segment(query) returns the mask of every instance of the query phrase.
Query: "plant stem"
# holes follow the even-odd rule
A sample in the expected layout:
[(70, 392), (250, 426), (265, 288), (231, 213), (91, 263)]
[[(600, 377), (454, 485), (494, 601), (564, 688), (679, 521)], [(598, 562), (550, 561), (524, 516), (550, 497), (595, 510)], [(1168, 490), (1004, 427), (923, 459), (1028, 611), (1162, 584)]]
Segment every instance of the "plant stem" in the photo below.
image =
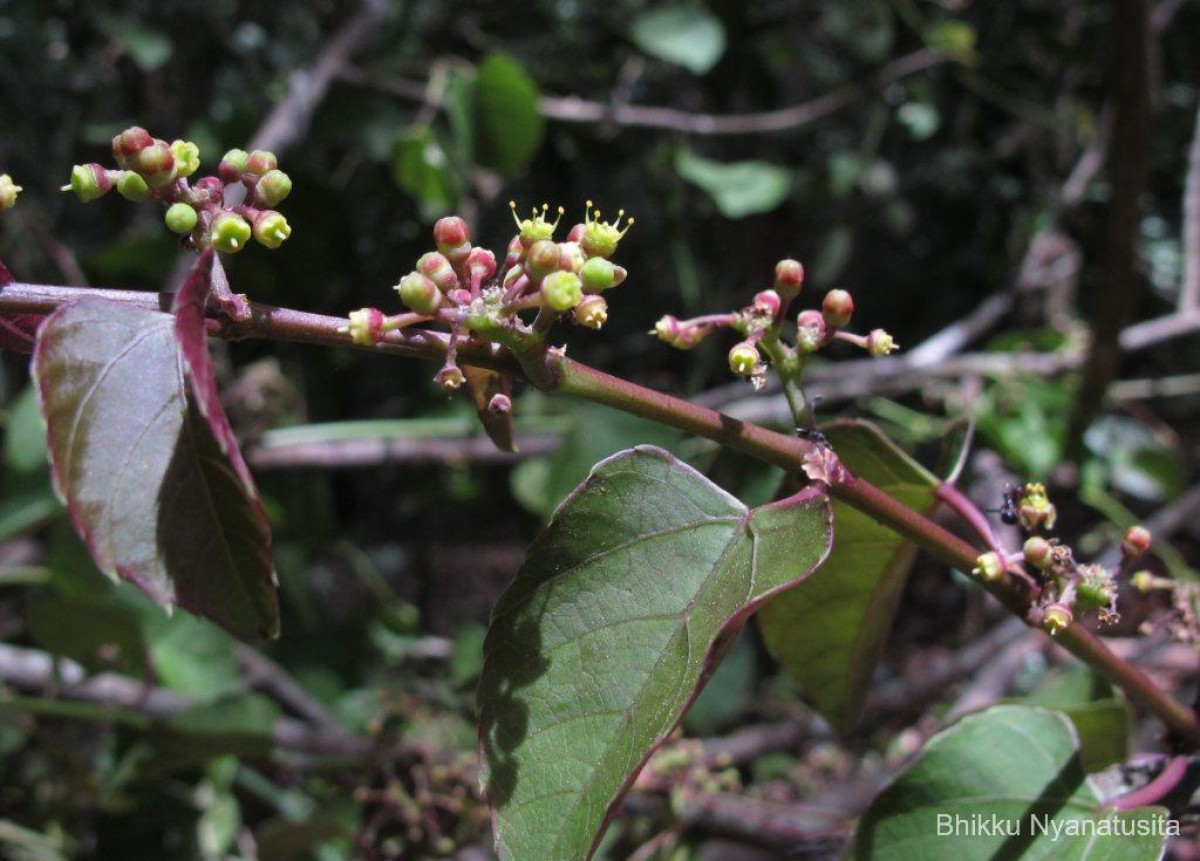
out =
[[(471, 339), (460, 344), (459, 357), (464, 363), (524, 376), (545, 391), (572, 394), (718, 442), (790, 472), (800, 472), (806, 457), (817, 448), (811, 441), (778, 433), (607, 374), (566, 358), (559, 350), (535, 347), (522, 355), (519, 365), (507, 351)], [(254, 337), (359, 349), (438, 361), (445, 356), (448, 336), (437, 331), (409, 329), (387, 333), (381, 342), (369, 348), (354, 344), (347, 333), (339, 332), (346, 319), (250, 303), (249, 321), (210, 320), (212, 334), (231, 339)], [(1200, 748), (1200, 721), (1194, 712), (1161, 690), (1139, 669), (1118, 657), (1082, 626), (1075, 623), (1055, 636), (1055, 641), (1125, 691), (1136, 704), (1159, 717), (1181, 744)], [(847, 472), (845, 480), (828, 488), (830, 495), (868, 515), (954, 567), (967, 572), (974, 566), (980, 550), (866, 481)], [(11, 283), (0, 287), (0, 313), (49, 313), (60, 305), (86, 298), (102, 298), (153, 311), (169, 307), (170, 297), (151, 293)], [(1024, 585), (1012, 578), (981, 584), (1023, 620), (1030, 606)]]

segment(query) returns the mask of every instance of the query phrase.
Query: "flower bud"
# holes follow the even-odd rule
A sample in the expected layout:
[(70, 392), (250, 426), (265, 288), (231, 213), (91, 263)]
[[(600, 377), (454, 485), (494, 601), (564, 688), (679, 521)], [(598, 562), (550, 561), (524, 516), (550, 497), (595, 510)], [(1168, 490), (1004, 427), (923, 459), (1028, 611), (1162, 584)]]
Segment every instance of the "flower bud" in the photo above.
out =
[(446, 293), (459, 287), (459, 278), (449, 260), (442, 254), (438, 252), (427, 252), (418, 259), (415, 270), (433, 281), (441, 292)]
[(728, 361), (731, 372), (740, 376), (748, 376), (752, 374), (759, 368), (760, 358), (757, 346), (753, 343), (746, 340), (735, 345), (728, 353)]
[(1055, 555), (1053, 545), (1044, 538), (1036, 536), (1028, 538), (1023, 546), (1023, 553), (1026, 561), (1039, 570), (1044, 570), (1053, 564)]
[(489, 250), (480, 247), (472, 248), (466, 259), (465, 267), (469, 277), (473, 279), (477, 278), (481, 281), (485, 281), (493, 276), (496, 271), (496, 260), (494, 254)]
[(435, 376), (434, 380), (436, 384), (449, 394), (455, 392), (461, 388), (465, 382), (465, 376), (461, 370), (456, 365), (447, 365), (440, 369)]
[(976, 561), (976, 566), (971, 572), (987, 582), (998, 581), (1003, 577), (1006, 569), (1004, 562), (996, 552), (989, 552), (979, 556)]
[(810, 353), (814, 352), (826, 343), (828, 333), (824, 317), (820, 312), (813, 310), (807, 310), (800, 313), (797, 318), (796, 345), (797, 349), (805, 353)]
[(277, 249), (290, 236), (292, 229), (283, 215), (273, 210), (263, 210), (254, 218), (253, 227), (254, 238), (261, 244), (271, 249)]
[(560, 254), (559, 269), (572, 272), (576, 274), (580, 273), (587, 259), (578, 242), (564, 242), (559, 244)]
[(535, 243), (528, 249), (525, 264), (525, 271), (529, 278), (536, 283), (551, 273), (557, 271), (561, 253), (559, 245), (551, 240), (542, 240)]
[(145, 180), (138, 174), (132, 171), (121, 171), (116, 182), (116, 187), (120, 195), (133, 202), (143, 202), (151, 197), (151, 190)]
[(471, 238), (469, 228), (465, 220), (457, 216), (449, 216), (440, 219), (434, 224), (433, 233), (435, 243), (439, 251), (446, 255), (448, 249), (453, 249), (469, 243)]
[(1078, 572), (1081, 578), (1077, 586), (1076, 597), (1076, 606), (1084, 611), (1092, 609), (1108, 608), (1114, 612), (1118, 589), (1113, 574), (1101, 565), (1079, 565)]
[(782, 303), (781, 298), (777, 291), (772, 289), (761, 291), (754, 296), (753, 307), (756, 312), (767, 315), (773, 318), (777, 317), (782, 307)]
[(589, 328), (599, 330), (608, 319), (607, 302), (603, 297), (598, 295), (585, 295), (575, 308), (574, 312), (576, 322)]
[(580, 271), (584, 292), (591, 294), (599, 293), (615, 285), (616, 267), (608, 259), (600, 257), (591, 257), (585, 261)]
[(371, 346), (379, 342), (383, 335), (384, 315), (382, 311), (376, 308), (364, 307), (349, 314), (349, 325), (338, 330), (350, 334), (352, 341), (356, 344), (367, 346)]
[(566, 237), (566, 241), (577, 242), (581, 241), (586, 231), (586, 225), (581, 223), (580, 223), (573, 226), (569, 231)]
[(867, 341), (867, 350), (870, 356), (878, 358), (885, 356), (899, 348), (890, 334), (882, 329), (874, 329), (868, 334)]
[(510, 397), (503, 393), (496, 393), (491, 398), (487, 406), (487, 411), (493, 415), (501, 416), (510, 414), (512, 410), (512, 402)]
[(112, 142), (113, 157), (120, 168), (129, 170), (134, 169), (139, 152), (154, 143), (154, 138), (143, 128), (135, 126), (127, 129), (115, 136)]
[(619, 242), (635, 222), (635, 218), (629, 217), (624, 228), (620, 228), (620, 223), (625, 214), (625, 210), (619, 210), (616, 218), (611, 222), (600, 221), (601, 212), (593, 207), (591, 200), (586, 203), (583, 235), (579, 240), (580, 246), (588, 257), (596, 256), (610, 258), (615, 252)]
[(250, 239), (253, 231), (251, 226), (243, 216), (230, 212), (226, 212), (217, 217), (213, 222), (210, 229), (210, 238), (213, 248), (223, 253), (235, 253), (243, 249)]
[(22, 191), (22, 187), (15, 185), (8, 174), (0, 174), (0, 212), (10, 209), (15, 205), (18, 195)]
[(255, 150), (248, 154), (245, 162), (244, 171), (261, 177), (274, 170), (278, 167), (277, 159), (274, 153), (264, 150)]
[(197, 211), (187, 203), (177, 202), (168, 208), (164, 217), (165, 224), (173, 233), (184, 234), (191, 232), (195, 227), (198, 219)]
[(262, 175), (254, 186), (254, 199), (259, 205), (269, 208), (274, 208), (287, 198), (292, 189), (292, 182), (287, 174), (277, 169), (273, 169)]
[(191, 187), (190, 202), (201, 207), (210, 202), (220, 202), (223, 198), (223, 185), (222, 180), (215, 176), (205, 176), (196, 181)]
[(712, 331), (712, 327), (692, 324), (679, 320), (672, 315), (664, 315), (656, 324), (654, 329), (649, 333), (655, 335), (668, 344), (679, 349), (689, 350), (695, 347)]
[(226, 183), (234, 183), (239, 181), (247, 166), (248, 154), (242, 149), (231, 149), (224, 154), (218, 166), (218, 174), (221, 180)]
[(783, 297), (790, 299), (795, 297), (800, 291), (803, 285), (805, 274), (804, 267), (798, 261), (791, 259), (783, 259), (776, 264), (774, 289)]
[(503, 268), (506, 273), (516, 266), (520, 265), (524, 261), (525, 248), (521, 240), (520, 236), (514, 236), (508, 246)]
[(541, 284), (541, 295), (544, 305), (552, 310), (559, 312), (566, 312), (577, 306), (583, 298), (582, 284), (578, 276), (573, 273), (559, 270), (551, 273), (543, 278)]
[(850, 293), (844, 290), (836, 289), (828, 292), (822, 301), (822, 313), (828, 326), (833, 329), (844, 328), (850, 321), (855, 307)]
[(1036, 482), (1024, 485), (1022, 497), (1019, 499), (1017, 512), (1018, 522), (1025, 531), (1032, 532), (1041, 529), (1049, 530), (1053, 529), (1056, 519), (1056, 507), (1049, 500), (1044, 485)]
[(176, 161), (169, 146), (164, 141), (156, 139), (152, 144), (141, 149), (133, 161), (132, 169), (141, 175), (150, 187), (158, 188), (172, 181), (176, 176)]
[(198, 146), (193, 141), (175, 140), (170, 145), (170, 150), (175, 160), (176, 172), (177, 177), (188, 177), (192, 175), (199, 169), (200, 161)]
[(1152, 546), (1152, 536), (1148, 529), (1141, 525), (1135, 525), (1127, 529), (1123, 536), (1121, 544), (1122, 558), (1127, 562), (1135, 560), (1146, 554)]
[(1148, 593), (1158, 587), (1158, 580), (1151, 571), (1143, 569), (1133, 574), (1130, 581), (1133, 588), (1142, 593)]
[(112, 182), (105, 168), (97, 163), (74, 166), (69, 183), (61, 188), (62, 191), (73, 191), (84, 204), (96, 200), (108, 192), (112, 187)]
[(436, 283), (430, 278), (418, 271), (414, 271), (404, 276), (395, 287), (399, 294), (404, 304), (417, 313), (425, 315), (432, 315), (441, 304), (443, 296)]

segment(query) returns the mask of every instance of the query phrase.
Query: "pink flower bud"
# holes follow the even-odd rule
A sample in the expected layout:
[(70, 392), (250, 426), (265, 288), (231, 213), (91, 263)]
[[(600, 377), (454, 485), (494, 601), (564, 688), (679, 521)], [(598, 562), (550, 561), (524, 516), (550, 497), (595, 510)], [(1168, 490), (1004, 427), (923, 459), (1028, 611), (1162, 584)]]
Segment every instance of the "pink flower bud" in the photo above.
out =
[(376, 308), (363, 308), (350, 313), (348, 325), (343, 327), (338, 331), (349, 333), (353, 342), (360, 345), (369, 346), (376, 344), (382, 338), (384, 318), (383, 312)]
[(134, 169), (138, 155), (142, 149), (154, 144), (154, 138), (143, 128), (135, 126), (123, 131), (114, 138), (112, 144), (113, 154), (118, 166), (124, 169)]
[(419, 258), (416, 265), (416, 271), (431, 279), (444, 294), (460, 286), (459, 278), (449, 260), (442, 254), (438, 252), (428, 252)]
[(759, 292), (754, 296), (753, 306), (755, 310), (761, 313), (766, 314), (773, 318), (779, 314), (782, 305), (780, 296), (777, 291), (772, 289)]
[(806, 310), (799, 314), (797, 320), (796, 345), (797, 349), (806, 353), (814, 352), (826, 343), (828, 331), (825, 320), (821, 312), (813, 310)]
[(854, 304), (850, 293), (844, 290), (836, 289), (828, 292), (822, 301), (822, 313), (828, 326), (832, 329), (838, 329), (844, 327), (850, 322), (854, 309)]
[(791, 259), (785, 259), (778, 262), (775, 268), (775, 279), (774, 288), (782, 297), (793, 298), (799, 293), (804, 281), (805, 274), (804, 267), (798, 261)]
[(1148, 529), (1141, 525), (1135, 525), (1125, 531), (1121, 544), (1122, 557), (1126, 562), (1135, 560), (1146, 554), (1152, 546), (1152, 536)]
[(447, 249), (455, 249), (470, 242), (470, 233), (468, 225), (461, 217), (449, 216), (438, 220), (434, 225), (433, 232), (435, 243), (439, 251), (446, 255)]
[(528, 249), (525, 264), (525, 272), (532, 281), (538, 283), (549, 274), (558, 270), (558, 266), (561, 255), (561, 251), (557, 243), (550, 240), (542, 240), (535, 243)]
[(466, 259), (465, 267), (470, 276), (485, 281), (493, 276), (496, 271), (496, 260), (494, 254), (489, 250), (477, 247), (471, 250)]
[(1047, 540), (1038, 536), (1034, 536), (1026, 540), (1023, 546), (1023, 553), (1026, 561), (1039, 570), (1043, 570), (1051, 566), (1055, 557), (1053, 545)]
[(273, 152), (262, 150), (256, 150), (248, 154), (245, 162), (244, 171), (261, 177), (278, 168), (277, 158)]

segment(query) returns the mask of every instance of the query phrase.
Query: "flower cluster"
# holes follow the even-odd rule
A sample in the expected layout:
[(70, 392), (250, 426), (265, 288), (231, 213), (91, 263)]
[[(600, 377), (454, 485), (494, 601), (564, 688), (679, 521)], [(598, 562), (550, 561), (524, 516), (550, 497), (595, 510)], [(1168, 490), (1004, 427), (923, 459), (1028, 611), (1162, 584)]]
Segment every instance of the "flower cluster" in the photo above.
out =
[[(395, 287), (409, 313), (390, 316), (372, 307), (351, 312), (345, 331), (357, 344), (377, 344), (384, 334), (419, 322), (438, 321), (450, 329), (446, 360), (434, 380), (451, 393), (466, 381), (455, 360), (460, 339), (470, 335), (514, 348), (539, 342), (554, 323), (561, 319), (592, 329), (599, 329), (607, 320), (607, 302), (602, 293), (624, 282), (627, 270), (610, 261), (620, 241), (635, 221), (621, 210), (612, 222), (602, 221), (600, 212), (588, 200), (583, 222), (574, 226), (561, 243), (553, 238), (565, 211), (560, 207), (551, 221), (547, 204), (533, 209), (528, 219), (519, 217), (515, 203), (510, 203), (517, 229), (500, 266), (492, 251), (473, 244), (467, 222), (453, 215), (436, 221), (433, 231), (435, 249), (421, 256)], [(537, 316), (530, 322), (521, 315), (535, 312)]]
[(284, 216), (274, 209), (291, 193), (291, 179), (278, 168), (276, 155), (260, 149), (250, 153), (236, 149), (226, 152), (219, 165), (217, 175), (191, 179), (201, 166), (197, 144), (179, 139), (169, 143), (152, 137), (144, 128), (131, 127), (113, 138), (112, 151), (118, 169), (110, 169), (96, 163), (76, 165), (64, 191), (72, 191), (86, 204), (114, 190), (135, 203), (154, 199), (167, 207), (164, 219), (169, 230), (182, 236), (186, 245), (197, 250), (209, 248), (229, 254), (242, 250), (252, 239), (269, 248), (277, 248), (290, 236), (291, 228)]
[(1118, 621), (1117, 602), (1118, 593), (1117, 576), (1149, 551), (1151, 544), (1151, 535), (1142, 525), (1127, 529), (1121, 542), (1122, 560), (1120, 572), (1114, 572), (1101, 565), (1077, 562), (1070, 547), (1038, 533), (1054, 528), (1057, 512), (1042, 483), (1029, 483), (1006, 491), (1001, 516), (1007, 522), (1018, 526), (1029, 535), (1020, 552), (1007, 559), (998, 552), (986, 553), (979, 557), (973, 573), (987, 581), (1002, 579), (1010, 565), (1026, 564), (1037, 573), (1036, 580), (1041, 588), (1037, 599), (1030, 611), (1030, 619), (1053, 635), (1073, 624), (1075, 612), (1098, 611), (1100, 623), (1111, 624)]
[(865, 336), (844, 331), (854, 312), (853, 298), (846, 290), (832, 289), (823, 298), (821, 310), (803, 310), (796, 316), (794, 344), (789, 345), (779, 337), (790, 304), (800, 293), (804, 283), (804, 267), (796, 260), (786, 259), (776, 264), (773, 286), (756, 294), (751, 305), (733, 313), (715, 314), (684, 320), (668, 315), (661, 318), (650, 333), (676, 348), (691, 349), (718, 328), (728, 327), (743, 337), (728, 353), (728, 363), (732, 372), (749, 380), (757, 390), (765, 385), (767, 368), (771, 366), (787, 381), (798, 383), (800, 374), (809, 356), (836, 339), (846, 341), (864, 349), (872, 356), (884, 356), (898, 348), (891, 336), (882, 329), (875, 329)]
[(0, 174), (0, 213), (15, 206), (18, 194), (22, 191), (22, 187), (15, 185), (9, 174)]

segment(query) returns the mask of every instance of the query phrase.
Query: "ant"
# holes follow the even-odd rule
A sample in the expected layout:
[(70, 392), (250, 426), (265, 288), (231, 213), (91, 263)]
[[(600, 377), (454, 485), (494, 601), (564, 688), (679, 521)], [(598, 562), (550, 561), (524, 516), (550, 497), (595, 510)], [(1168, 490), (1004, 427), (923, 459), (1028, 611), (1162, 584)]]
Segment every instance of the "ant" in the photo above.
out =
[(809, 427), (800, 426), (795, 429), (796, 435), (800, 438), (811, 442), (819, 446), (829, 447), (829, 443), (827, 437), (817, 429), (815, 418), (815, 404), (819, 401), (819, 397), (814, 396), (807, 404), (809, 416)]
[(1002, 505), (999, 509), (988, 509), (990, 511), (999, 513), (1001, 521), (1007, 525), (1016, 525), (1019, 521), (1018, 507), (1024, 491), (1020, 485), (1009, 483), (1004, 490)]

